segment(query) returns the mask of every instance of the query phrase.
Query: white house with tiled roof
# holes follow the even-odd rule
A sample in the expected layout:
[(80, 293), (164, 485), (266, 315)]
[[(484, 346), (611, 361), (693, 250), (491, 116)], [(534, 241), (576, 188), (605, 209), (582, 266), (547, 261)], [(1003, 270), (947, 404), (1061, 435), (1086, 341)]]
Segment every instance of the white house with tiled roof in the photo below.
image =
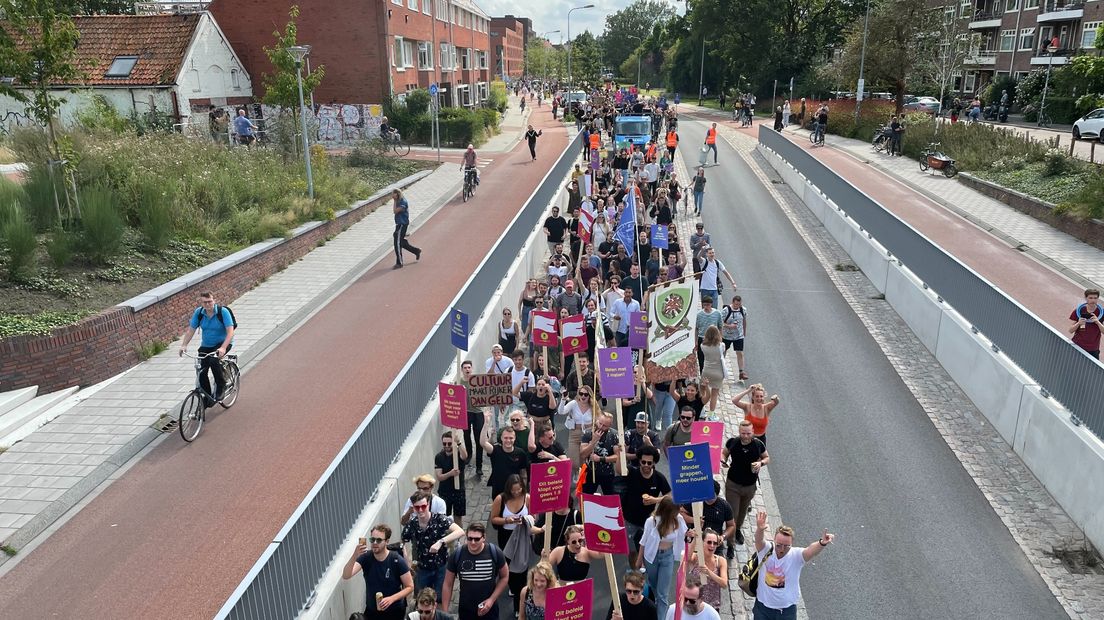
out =
[[(152, 111), (169, 116), (186, 128), (194, 118), (197, 131), (206, 132), (209, 105), (226, 107), (250, 103), (253, 98), (252, 80), (211, 14), (206, 11), (186, 14), (84, 16), (72, 18), (81, 36), (76, 50), (78, 62), (84, 67), (84, 78), (75, 84), (55, 84), (58, 90), (74, 90), (63, 95), (67, 100), (58, 114), (64, 124), (71, 124), (80, 110), (89, 106), (94, 96), (101, 95), (124, 116), (144, 115)], [(0, 96), (0, 122), (16, 123), (24, 110), (23, 104), (10, 98)]]

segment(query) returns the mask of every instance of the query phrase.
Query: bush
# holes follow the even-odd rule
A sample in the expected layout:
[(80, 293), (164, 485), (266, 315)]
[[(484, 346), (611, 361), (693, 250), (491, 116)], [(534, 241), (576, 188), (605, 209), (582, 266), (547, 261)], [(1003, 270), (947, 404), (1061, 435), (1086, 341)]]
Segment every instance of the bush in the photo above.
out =
[(23, 205), (26, 200), (26, 194), (22, 186), (4, 177), (0, 176), (0, 220), (4, 219), (5, 210), (14, 205), (16, 206)]
[(80, 196), (84, 252), (93, 263), (104, 264), (119, 252), (121, 248), (126, 226), (116, 207), (114, 194), (109, 188), (101, 186), (92, 186), (81, 191)]
[(94, 95), (89, 105), (76, 113), (77, 122), (88, 131), (107, 131), (117, 134), (132, 130), (133, 127), (128, 119), (122, 116), (118, 112), (107, 100), (103, 95)]
[(424, 89), (417, 89), (406, 93), (405, 104), (408, 113), (416, 117), (421, 116), (428, 113), (431, 97), (428, 91)]
[(1048, 177), (1057, 176), (1065, 173), (1071, 169), (1071, 163), (1069, 157), (1063, 152), (1057, 149), (1049, 149), (1044, 155), (1043, 159), (1044, 165), (1043, 175)]
[(1077, 112), (1076, 99), (1070, 97), (1048, 96), (1046, 102), (1046, 107), (1052, 123), (1061, 124), (1072, 124), (1080, 116)]
[[(855, 100), (836, 100), (829, 102), (829, 110), (827, 131), (835, 135), (869, 141), (877, 129), (888, 123), (890, 118), (896, 111), (895, 102), (883, 100), (867, 100), (861, 104), (858, 122), (855, 118)], [(807, 102), (807, 118), (811, 120), (819, 106), (819, 102)]]
[(1077, 98), (1075, 105), (1077, 117), (1078, 118), (1096, 109), (1104, 106), (1104, 94), (1094, 93), (1088, 93)]
[(1098, 167), (1094, 171), (1095, 178), (1090, 182), (1085, 184), (1084, 188), (1068, 202), (1060, 204), (1059, 206), (1072, 211), (1079, 216), (1096, 219), (1104, 219), (1104, 179)]
[(491, 82), (486, 103), (487, 107), (494, 109), (501, 113), (505, 112), (508, 102), (508, 92), (505, 83), (499, 80)]
[(151, 248), (161, 250), (167, 245), (173, 234), (173, 229), (170, 199), (166, 194), (152, 184), (144, 183), (139, 188), (138, 202), (139, 206), (138, 217), (141, 230), (145, 239)]
[(460, 108), (442, 108), (439, 115), (439, 122), (442, 144), (453, 147), (462, 148), (471, 143), (478, 147), (484, 142), (484, 127), (483, 120), (476, 111)]
[(37, 240), (34, 228), (25, 216), (20, 208), (10, 205), (0, 224), (0, 233), (7, 251), (8, 263), (8, 278), (12, 281), (23, 281), (32, 275), (34, 269)]
[(983, 92), (981, 96), (982, 101), (986, 103), (992, 102), (999, 105), (1002, 93), (1008, 91), (1010, 105), (1016, 101), (1017, 84), (1016, 80), (1010, 76), (1006, 75), (1001, 75), (992, 80)]
[(980, 123), (974, 124), (961, 122), (953, 124), (941, 122), (938, 126), (924, 114), (924, 122), (918, 122), (912, 114), (906, 117), (906, 129), (902, 143), (903, 151), (907, 156), (918, 159), (922, 150), (931, 142), (940, 142), (945, 153), (956, 160), (960, 170), (979, 171), (988, 169), (993, 162), (1018, 157), (1027, 162), (1041, 161), (1047, 149), (1044, 145), (1029, 141), (1012, 133), (1009, 129)]
[(30, 164), (44, 164), (52, 158), (46, 133), (39, 127), (18, 127), (11, 133), (11, 148), (20, 161)]
[(497, 110), (489, 108), (481, 108), (476, 111), (480, 118), (482, 123), (485, 128), (494, 132), (497, 132), (499, 120), (499, 114)]
[(55, 268), (59, 269), (68, 265), (72, 257), (73, 251), (73, 242), (71, 234), (59, 226), (54, 229), (46, 239), (46, 250), (51, 262)]

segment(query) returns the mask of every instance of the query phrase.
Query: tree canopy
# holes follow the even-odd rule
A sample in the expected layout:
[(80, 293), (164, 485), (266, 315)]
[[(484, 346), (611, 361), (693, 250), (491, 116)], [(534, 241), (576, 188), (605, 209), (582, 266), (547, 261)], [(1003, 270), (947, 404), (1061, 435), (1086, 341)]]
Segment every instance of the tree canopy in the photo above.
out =
[(663, 23), (675, 16), (674, 10), (669, 3), (658, 0), (635, 0), (632, 4), (621, 10), (610, 14), (606, 17), (605, 28), (601, 38), (605, 54), (605, 60), (611, 68), (619, 68), (632, 56), (634, 61), (631, 75), (635, 76), (635, 57), (634, 52), (651, 33), (654, 25), (658, 23)]
[[(273, 73), (262, 74), (262, 82), (265, 88), (264, 103), (290, 109), (297, 109), (299, 104), (299, 96), (296, 61), (287, 49), (297, 45), (297, 27), (296, 20), (300, 13), (298, 5), (293, 5), (289, 11), (289, 19), (282, 34), (278, 31), (273, 33), (277, 44), (272, 47), (265, 46), (264, 50), (274, 69)], [(320, 83), (324, 76), (324, 66), (318, 64), (309, 72), (302, 68), (302, 86), (304, 98), (308, 98), (310, 94)]]

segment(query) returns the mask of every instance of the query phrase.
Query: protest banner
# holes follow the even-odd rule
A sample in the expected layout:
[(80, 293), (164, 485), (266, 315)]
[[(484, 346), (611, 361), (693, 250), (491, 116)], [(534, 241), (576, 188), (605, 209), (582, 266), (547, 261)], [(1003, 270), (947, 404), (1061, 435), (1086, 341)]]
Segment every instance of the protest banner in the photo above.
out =
[(698, 374), (695, 346), (694, 326), (692, 319), (700, 309), (697, 275), (689, 275), (674, 281), (662, 283), (650, 288), (647, 312), (649, 320), (649, 337), (645, 366), (648, 382), (664, 382), (693, 377)]
[(552, 512), (568, 508), (572, 487), (571, 483), (572, 473), (572, 467), (570, 461), (554, 461), (547, 463), (530, 463), (530, 514), (546, 513), (546, 525), (544, 535), (544, 550), (550, 550), (552, 529)]
[(439, 383), (438, 391), (440, 418), (442, 425), (449, 428), (462, 429), (467, 428), (467, 391), (463, 386), (446, 383)]
[(512, 387), (512, 376), (508, 373), (490, 373), (488, 374), (473, 374), (470, 379), (468, 392), (469, 406), (474, 408), (508, 406), (513, 404)]
[(635, 388), (632, 370), (632, 352), (630, 348), (618, 348), (602, 348), (596, 350), (600, 370), (598, 379), (600, 384), (603, 397), (608, 398), (632, 398), (635, 393)]
[(583, 494), (581, 503), (583, 515), (585, 540), (588, 549), (596, 552), (628, 554), (628, 542), (620, 495), (593, 495)]
[(691, 443), (695, 444), (706, 443), (710, 446), (711, 463), (713, 472), (720, 472), (720, 466), (724, 437), (724, 423), (717, 421), (697, 421), (693, 423), (691, 431)]
[[(712, 500), (715, 496), (712, 465), (709, 444), (705, 443), (670, 446), (667, 450), (672, 492), (672, 499), (677, 505), (691, 504), (695, 523), (695, 530), (702, 532), (702, 502)], [(695, 539), (700, 565), (704, 566), (704, 554), (702, 538), (699, 534)]]
[[(591, 620), (593, 613), (593, 579), (585, 579), (585, 580), (568, 585), (547, 589), (544, 618), (548, 620)], [(619, 598), (615, 595), (615, 599)]]
[(561, 330), (560, 339), (562, 346), (562, 351), (565, 356), (587, 351), (589, 344), (586, 332), (585, 317), (581, 314), (567, 317), (560, 322), (560, 328)]
[(635, 349), (646, 349), (648, 342), (648, 316), (646, 312), (629, 312), (629, 319), (628, 343), (630, 348)]

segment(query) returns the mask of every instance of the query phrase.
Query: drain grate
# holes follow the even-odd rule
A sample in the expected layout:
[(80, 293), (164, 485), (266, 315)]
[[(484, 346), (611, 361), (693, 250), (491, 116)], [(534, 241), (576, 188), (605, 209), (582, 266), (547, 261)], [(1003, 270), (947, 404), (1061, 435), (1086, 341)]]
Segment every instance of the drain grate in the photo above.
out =
[(1071, 574), (1104, 574), (1104, 566), (1102, 566), (1100, 558), (1091, 546), (1086, 547), (1064, 548), (1055, 548), (1051, 555), (1061, 561), (1063, 565)]
[(163, 433), (170, 433), (177, 429), (178, 423), (177, 418), (162, 414), (151, 426), (151, 427)]

